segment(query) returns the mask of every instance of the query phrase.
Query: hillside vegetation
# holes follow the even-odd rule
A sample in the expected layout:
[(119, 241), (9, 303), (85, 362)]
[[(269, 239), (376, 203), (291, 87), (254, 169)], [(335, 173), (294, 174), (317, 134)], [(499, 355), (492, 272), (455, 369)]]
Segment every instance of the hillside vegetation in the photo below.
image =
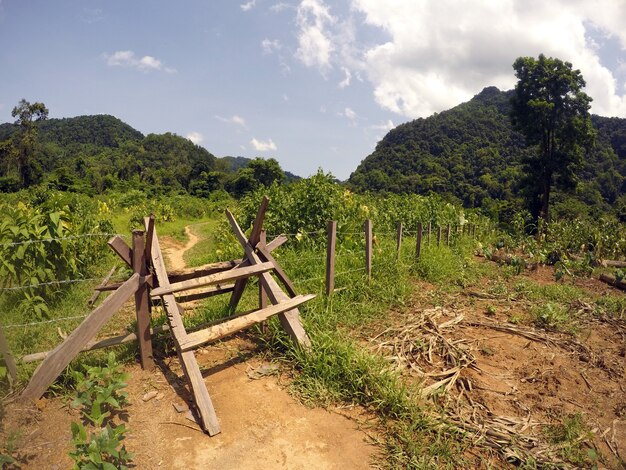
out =
[[(378, 144), (374, 152), (364, 159), (349, 179), (350, 186), (359, 190), (424, 194), (435, 192), (451, 200), (459, 200), (467, 207), (481, 207), (490, 214), (508, 220), (525, 206), (521, 184), (524, 177), (522, 163), (530, 150), (526, 148), (524, 137), (513, 129), (510, 118), (510, 100), (512, 92), (504, 92), (489, 86), (468, 102), (427, 118), (421, 118), (401, 125), (390, 131)], [(592, 116), (592, 121), (598, 132), (595, 146), (587, 156), (579, 173), (579, 183), (575, 191), (569, 194), (557, 193), (554, 199), (556, 216), (584, 216), (598, 212), (616, 212), (623, 219), (626, 215), (626, 119)]]

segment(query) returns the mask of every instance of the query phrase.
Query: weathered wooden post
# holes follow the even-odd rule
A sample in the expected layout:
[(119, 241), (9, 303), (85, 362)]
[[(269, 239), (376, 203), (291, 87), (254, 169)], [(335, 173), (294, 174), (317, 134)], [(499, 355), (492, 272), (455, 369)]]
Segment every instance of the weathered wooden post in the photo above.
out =
[[(261, 282), (259, 282), (259, 305), (261, 309), (267, 307), (268, 303), (268, 297), (266, 292)], [(260, 234), (260, 238), (259, 245), (265, 247), (267, 242), (266, 231), (262, 230)], [(265, 330), (267, 324), (264, 322), (262, 328)]]
[(373, 239), (372, 234), (372, 222), (370, 218), (365, 221), (365, 257), (366, 271), (369, 282), (371, 280), (372, 260), (372, 243)]
[(397, 226), (396, 242), (397, 254), (397, 260), (401, 259), (400, 258), (401, 247), (403, 231), (403, 223), (399, 222)]
[(427, 243), (430, 248), (431, 240), (431, 236), (432, 226), (431, 222), (428, 223), (427, 234)]
[(439, 247), (441, 242), (442, 232), (442, 228), (439, 224), (438, 226), (437, 231), (437, 247)]
[[(147, 283), (141, 283), (135, 294), (135, 303), (137, 323), (137, 336), (139, 347), (141, 364), (143, 369), (150, 370), (154, 367), (150, 328), (149, 292)], [(140, 230), (134, 230), (132, 233), (132, 266), (135, 273), (144, 278), (148, 273), (144, 237), (144, 232)]]
[(420, 259), (419, 258), (421, 254), (422, 234), (422, 224), (420, 221), (417, 225), (416, 246), (416, 259)]
[(335, 255), (336, 243), (336, 235), (337, 221), (329, 221), (327, 227), (327, 246), (326, 269), (326, 296), (330, 296), (334, 290)]
[(17, 380), (17, 371), (15, 362), (10, 350), (9, 346), (3, 331), (0, 327), (0, 352), (1, 358), (4, 362), (7, 368), (9, 380), (11, 385)]
[(446, 245), (449, 246), (450, 246), (451, 242), (451, 225), (449, 224), (447, 224), (446, 233)]

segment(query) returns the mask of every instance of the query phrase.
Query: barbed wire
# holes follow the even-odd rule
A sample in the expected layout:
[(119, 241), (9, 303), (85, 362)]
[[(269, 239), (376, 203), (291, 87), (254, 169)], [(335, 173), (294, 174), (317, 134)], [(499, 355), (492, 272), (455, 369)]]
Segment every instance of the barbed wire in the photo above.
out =
[(53, 319), (27, 323), (19, 324), (0, 325), (0, 327), (4, 329), (19, 328), (24, 327), (35, 326), (60, 322), (71, 320), (79, 319), (83, 319), (90, 314), (85, 314), (77, 316), (64, 317)]
[(96, 234), (84, 234), (72, 236), (65, 237), (51, 238), (28, 240), (20, 242), (12, 242), (4, 243), (0, 244), (0, 247), (4, 247), (24, 245), (38, 243), (48, 243), (54, 241), (59, 241), (77, 239), (91, 237), (110, 237), (114, 236), (127, 237), (126, 235), (121, 234), (101, 233)]
[(81, 279), (57, 280), (53, 281), (34, 284), (3, 288), (0, 288), (0, 291), (14, 291), (23, 290), (31, 288), (52, 285), (67, 284), (84, 282), (101, 281), (101, 278), (85, 278)]

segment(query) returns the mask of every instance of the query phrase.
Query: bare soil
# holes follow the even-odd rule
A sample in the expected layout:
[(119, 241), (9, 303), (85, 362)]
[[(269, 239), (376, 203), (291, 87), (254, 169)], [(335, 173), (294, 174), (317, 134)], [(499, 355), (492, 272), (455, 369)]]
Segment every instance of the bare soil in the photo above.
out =
[[(483, 279), (472, 288), (438, 297), (437, 304), (442, 305), (446, 314), (437, 321), (443, 325), (452, 318), (463, 318), (459, 322), (438, 330), (450, 344), (455, 345), (473, 355), (474, 363), (464, 368), (444, 401), (449, 409), (465, 423), (486, 429), (491, 425), (507, 424), (519, 436), (525, 436), (539, 443), (547, 443), (546, 429), (579, 413), (592, 436), (588, 441), (600, 453), (599, 468), (624, 468), (626, 453), (626, 323), (610, 319), (599, 319), (587, 314), (585, 304), (581, 302), (576, 334), (542, 330), (529, 324), (529, 302), (509, 297), (487, 294), (494, 280)], [(529, 271), (508, 281), (509, 288), (524, 278), (541, 285), (554, 284), (554, 270), (541, 265), (536, 271)], [(595, 297), (620, 292), (595, 279), (578, 279), (573, 283)], [(437, 288), (425, 282), (418, 282), (414, 302), (416, 310), (427, 308)], [(417, 364), (427, 375), (452, 367), (444, 356)], [(506, 324), (516, 316), (521, 322), (520, 331), (536, 330), (538, 337), (534, 339), (514, 331), (503, 331), (490, 326)], [(409, 381), (420, 382), (425, 387), (442, 377), (426, 379), (404, 363), (400, 366)], [(471, 453), (473, 461), (480, 467), (493, 458), (494, 452), (486, 446)], [(401, 328), (409, 322), (406, 311), (372, 333), (372, 339), (391, 324)], [(497, 467), (506, 467), (510, 465), (500, 453)], [(435, 400), (441, 402), (439, 395)]]

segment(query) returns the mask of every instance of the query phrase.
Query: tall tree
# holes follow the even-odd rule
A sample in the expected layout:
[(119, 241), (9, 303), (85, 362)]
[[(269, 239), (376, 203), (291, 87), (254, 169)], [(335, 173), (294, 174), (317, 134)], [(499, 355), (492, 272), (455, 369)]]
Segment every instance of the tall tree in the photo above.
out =
[(576, 173), (585, 154), (593, 145), (595, 134), (589, 113), (591, 99), (583, 90), (585, 82), (579, 70), (573, 70), (571, 63), (547, 57), (542, 54), (537, 59), (530, 57), (519, 57), (513, 64), (518, 81), (512, 99), (512, 116), (513, 125), (524, 134), (528, 145), (536, 146), (537, 151), (525, 162), (527, 167), (529, 188), (532, 199), (530, 204), (534, 217), (548, 221), (549, 217), (550, 194), (552, 187), (570, 188), (576, 185)]
[(44, 104), (39, 102), (31, 103), (22, 98), (17, 106), (12, 109), (12, 116), (16, 119), (14, 123), (20, 127), (14, 144), (17, 150), (17, 164), (22, 186), (26, 187), (35, 182), (37, 177), (36, 167), (34, 156), (37, 134), (37, 127), (35, 122), (47, 119), (48, 114), (48, 110)]

